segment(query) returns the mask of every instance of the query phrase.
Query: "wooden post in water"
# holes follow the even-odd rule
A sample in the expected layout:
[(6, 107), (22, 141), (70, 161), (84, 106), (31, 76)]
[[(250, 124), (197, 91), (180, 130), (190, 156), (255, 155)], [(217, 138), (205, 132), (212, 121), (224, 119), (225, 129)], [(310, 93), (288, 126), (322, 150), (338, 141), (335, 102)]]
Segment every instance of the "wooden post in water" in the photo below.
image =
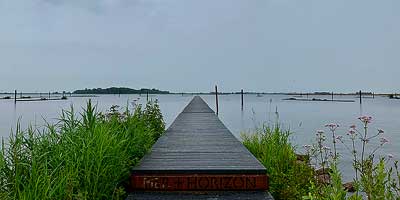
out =
[(50, 100), (51, 96), (51, 92), (48, 93), (48, 97)]
[(334, 99), (334, 91), (333, 93), (332, 91), (331, 96), (332, 102)]
[(241, 89), (241, 108), (242, 112), (244, 108), (244, 96), (243, 89)]
[(17, 99), (17, 90), (15, 90), (14, 97), (14, 102), (16, 105)]
[(360, 89), (359, 94), (359, 99), (361, 105), (362, 103), (362, 91)]
[(22, 92), (20, 92), (20, 97), (22, 100)]
[(216, 105), (216, 114), (218, 117), (219, 112), (218, 99), (218, 89), (216, 84), (215, 87), (215, 91)]
[(149, 90), (147, 88), (146, 93), (146, 99), (148, 103), (149, 100)]
[(372, 98), (374, 99), (375, 95), (374, 91), (372, 94)]

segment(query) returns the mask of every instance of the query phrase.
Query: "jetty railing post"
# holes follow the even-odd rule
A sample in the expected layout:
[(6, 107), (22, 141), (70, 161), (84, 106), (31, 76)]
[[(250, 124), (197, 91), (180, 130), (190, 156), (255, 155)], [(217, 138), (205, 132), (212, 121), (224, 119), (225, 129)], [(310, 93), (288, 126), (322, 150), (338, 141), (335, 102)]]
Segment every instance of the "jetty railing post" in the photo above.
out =
[(219, 113), (218, 98), (218, 89), (216, 84), (215, 87), (215, 91), (216, 105), (216, 115), (220, 114)]
[(244, 104), (244, 96), (243, 89), (241, 89), (241, 109), (243, 112)]
[(16, 105), (17, 99), (17, 90), (15, 90), (14, 97), (14, 102)]

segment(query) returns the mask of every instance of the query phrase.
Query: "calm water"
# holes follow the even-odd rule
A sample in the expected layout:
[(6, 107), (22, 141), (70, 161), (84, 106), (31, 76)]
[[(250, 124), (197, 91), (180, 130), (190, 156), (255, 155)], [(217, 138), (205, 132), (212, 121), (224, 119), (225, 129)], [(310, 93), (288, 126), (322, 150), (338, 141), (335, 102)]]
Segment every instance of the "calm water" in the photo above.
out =
[[(260, 97), (253, 95), (245, 95), (245, 106), (242, 112), (240, 108), (240, 95), (220, 95), (219, 100), (219, 106), (220, 118), (236, 137), (240, 138), (240, 132), (248, 131), (264, 123), (273, 125), (278, 119), (282, 126), (293, 131), (292, 142), (298, 146), (298, 151), (303, 151), (301, 145), (312, 143), (316, 130), (323, 129), (325, 124), (331, 122), (339, 123), (341, 127), (337, 130), (339, 134), (344, 135), (350, 125), (355, 124), (361, 126), (357, 118), (361, 115), (370, 115), (374, 119), (370, 130), (375, 133), (378, 128), (385, 129), (385, 136), (391, 141), (377, 154), (382, 155), (389, 153), (395, 154), (395, 159), (399, 159), (400, 151), (400, 140), (398, 136), (400, 132), (400, 100), (392, 100), (385, 97), (365, 98), (361, 107), (356, 98), (351, 96), (335, 97), (337, 99), (352, 99), (357, 101), (353, 103), (284, 101), (281, 99), (291, 97), (284, 95), (264, 95)], [(68, 109), (72, 104), (78, 110), (85, 105), (88, 98), (80, 97), (74, 97), (64, 101), (18, 102), (15, 106), (13, 100), (0, 100), (0, 136), (7, 138), (15, 124), (20, 120), (23, 127), (31, 125), (40, 127), (45, 120), (52, 122), (58, 117), (62, 109)], [(159, 100), (161, 109), (166, 123), (170, 124), (192, 98), (190, 95), (151, 95), (150, 98)], [(99, 110), (104, 111), (113, 105), (133, 107), (129, 102), (139, 98), (138, 102), (143, 104), (146, 100), (146, 96), (132, 95), (102, 95), (91, 99), (98, 105)], [(341, 165), (346, 179), (350, 180), (352, 175), (351, 166), (351, 159), (347, 153), (343, 155)], [(203, 99), (214, 109), (215, 105), (215, 97), (211, 95), (203, 95)], [(347, 152), (342, 144), (338, 144), (338, 152)], [(371, 142), (371, 149), (380, 143), (377, 138), (377, 142)], [(328, 97), (316, 97), (311, 98), (330, 98)]]

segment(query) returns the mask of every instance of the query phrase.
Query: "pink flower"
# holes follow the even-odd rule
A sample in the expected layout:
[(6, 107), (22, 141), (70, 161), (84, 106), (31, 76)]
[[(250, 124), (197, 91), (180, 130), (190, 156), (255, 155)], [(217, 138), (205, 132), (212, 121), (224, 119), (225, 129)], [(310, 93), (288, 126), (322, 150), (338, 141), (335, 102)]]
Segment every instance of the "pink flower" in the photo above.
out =
[(357, 134), (355, 130), (354, 129), (350, 129), (347, 134), (348, 136), (349, 134), (350, 138), (354, 140), (356, 138)]
[(391, 153), (387, 154), (388, 158), (390, 159), (394, 158), (393, 154), (389, 154)]
[(360, 120), (365, 124), (371, 123), (372, 119), (372, 117), (370, 116), (362, 116), (358, 118)]
[(380, 141), (382, 145), (389, 142), (389, 140), (384, 137), (383, 136), (380, 140)]
[(339, 124), (331, 123), (327, 124), (326, 123), (325, 127), (330, 127), (328, 128), (332, 131), (335, 131), (339, 126)]
[(337, 140), (341, 141), (343, 137), (344, 136), (339, 135), (337, 137), (336, 135), (336, 140)]
[(384, 132), (384, 130), (380, 129), (378, 129), (378, 134), (383, 134)]

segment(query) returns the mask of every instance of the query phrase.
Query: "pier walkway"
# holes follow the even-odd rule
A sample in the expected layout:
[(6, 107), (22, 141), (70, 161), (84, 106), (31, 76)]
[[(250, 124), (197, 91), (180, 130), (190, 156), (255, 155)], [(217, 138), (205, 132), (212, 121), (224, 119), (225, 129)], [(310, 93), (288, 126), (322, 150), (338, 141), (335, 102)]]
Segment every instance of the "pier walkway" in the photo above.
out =
[(232, 134), (219, 119), (214, 112), (200, 97), (196, 96), (184, 109), (166, 131), (158, 140), (153, 147), (151, 152), (142, 159), (139, 165), (132, 170), (131, 181), (133, 193), (129, 195), (128, 199), (272, 199), (268, 192), (268, 176), (265, 168)]

